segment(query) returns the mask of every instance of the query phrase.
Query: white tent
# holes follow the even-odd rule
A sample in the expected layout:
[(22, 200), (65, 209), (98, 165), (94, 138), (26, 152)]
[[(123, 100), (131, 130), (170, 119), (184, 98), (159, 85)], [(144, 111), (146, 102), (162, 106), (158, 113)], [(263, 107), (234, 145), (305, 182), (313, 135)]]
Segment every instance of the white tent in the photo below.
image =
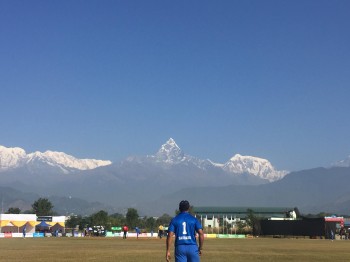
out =
[(39, 223), (36, 221), (36, 217), (37, 218), (35, 214), (0, 214), (0, 233), (22, 233), (23, 228), (26, 227), (26, 233), (34, 233), (35, 231), (35, 226)]

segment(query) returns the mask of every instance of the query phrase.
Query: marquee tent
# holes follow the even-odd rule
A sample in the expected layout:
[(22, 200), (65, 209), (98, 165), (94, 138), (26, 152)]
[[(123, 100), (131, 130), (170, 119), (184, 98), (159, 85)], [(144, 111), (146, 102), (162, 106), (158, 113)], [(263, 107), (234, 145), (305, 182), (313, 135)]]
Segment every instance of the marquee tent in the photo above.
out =
[(0, 233), (10, 232), (17, 233), (22, 232), (23, 227), (26, 227), (26, 232), (29, 233), (34, 233), (35, 231), (35, 227), (39, 222), (36, 221), (36, 215), (34, 214), (0, 214)]

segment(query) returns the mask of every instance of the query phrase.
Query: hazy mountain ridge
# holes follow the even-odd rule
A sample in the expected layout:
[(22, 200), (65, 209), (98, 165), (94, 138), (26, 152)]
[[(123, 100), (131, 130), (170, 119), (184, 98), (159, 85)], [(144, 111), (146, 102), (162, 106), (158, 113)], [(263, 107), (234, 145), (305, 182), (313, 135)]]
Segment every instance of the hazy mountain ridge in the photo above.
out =
[(0, 187), (1, 196), (1, 213), (5, 213), (10, 207), (15, 207), (19, 208), (22, 212), (26, 211), (30, 211), (32, 208), (32, 204), (41, 197), (48, 198), (53, 205), (54, 206), (53, 210), (61, 215), (67, 215), (74, 214), (89, 215), (95, 212), (102, 210), (106, 210), (111, 213), (115, 212), (120, 212), (122, 211), (109, 206), (96, 202), (89, 202), (78, 198), (50, 196), (51, 195), (44, 196), (34, 193), (27, 193), (7, 187)]
[[(140, 209), (151, 206), (155, 206), (164, 211), (169, 212), (175, 207), (181, 199), (190, 199), (193, 206), (225, 206), (248, 207), (276, 207), (291, 206), (298, 207), (301, 212), (305, 214), (310, 213), (316, 214), (322, 212), (328, 212), (336, 214), (349, 214), (350, 192), (350, 187), (343, 181), (348, 181), (350, 177), (350, 167), (334, 167), (330, 168), (318, 168), (289, 173), (282, 179), (278, 181), (261, 185), (231, 185), (219, 187), (210, 186), (206, 187), (201, 187), (185, 188), (169, 194), (163, 195), (157, 200), (151, 202), (142, 202), (139, 206)], [(145, 212), (151, 212), (151, 210), (145, 210)]]
[(173, 139), (169, 139), (154, 155), (135, 157), (129, 157), (118, 163), (102, 162), (106, 164), (92, 169), (82, 170), (74, 168), (72, 164), (62, 165), (73, 159), (63, 153), (53, 152), (26, 154), (24, 150), (19, 148), (8, 148), (0, 147), (0, 186), (7, 186), (18, 190), (22, 190), (44, 196), (49, 196), (63, 199), (60, 203), (63, 212), (78, 212), (73, 206), (69, 199), (82, 199), (82, 201), (99, 202), (111, 210), (124, 210), (129, 207), (136, 207), (144, 215), (160, 215), (169, 209), (174, 210), (179, 200), (187, 197), (194, 205), (243, 206), (296, 206), (310, 210), (329, 211), (323, 208), (332, 209), (332, 205), (339, 208), (349, 202), (349, 192), (343, 182), (340, 189), (334, 195), (332, 190), (338, 190), (332, 185), (341, 181), (348, 181), (350, 168), (343, 168), (335, 167), (328, 169), (321, 168), (290, 173), (286, 175), (286, 171), (276, 171), (268, 160), (255, 157), (243, 156), (237, 154), (224, 164), (216, 163), (187, 155), (179, 148)]

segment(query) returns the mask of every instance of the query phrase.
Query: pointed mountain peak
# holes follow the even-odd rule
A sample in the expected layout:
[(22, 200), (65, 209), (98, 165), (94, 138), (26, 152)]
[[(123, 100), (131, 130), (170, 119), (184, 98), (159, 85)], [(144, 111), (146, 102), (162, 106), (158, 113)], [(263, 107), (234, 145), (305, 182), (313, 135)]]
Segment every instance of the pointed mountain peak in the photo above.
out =
[(183, 152), (176, 143), (174, 139), (172, 138), (170, 138), (166, 143), (161, 146), (156, 155), (156, 157), (160, 160), (167, 162), (177, 162), (181, 160), (184, 156), (184, 154)]
[(167, 144), (173, 146), (178, 147), (174, 139), (173, 138), (169, 138), (169, 140), (164, 144)]

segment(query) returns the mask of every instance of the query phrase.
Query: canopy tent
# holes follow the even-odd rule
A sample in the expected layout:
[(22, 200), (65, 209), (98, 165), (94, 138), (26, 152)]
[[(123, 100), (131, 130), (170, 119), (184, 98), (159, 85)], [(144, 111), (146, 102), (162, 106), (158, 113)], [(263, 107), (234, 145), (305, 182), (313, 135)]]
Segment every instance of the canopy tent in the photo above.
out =
[(62, 227), (65, 227), (65, 222), (46, 222), (51, 226), (53, 226), (58, 225)]
[(41, 221), (40, 223), (36, 225), (37, 227), (42, 228), (48, 228), (52, 226), (44, 221)]
[(20, 237), (25, 227), (26, 233), (30, 236), (37, 231), (49, 231), (54, 232), (65, 233), (65, 226), (66, 216), (51, 216), (46, 220), (42, 220), (34, 214), (0, 214), (0, 233), (7, 233), (11, 234), (15, 233)]
[(36, 215), (34, 214), (0, 214), (0, 233), (7, 232), (21, 232), (24, 226), (25, 228), (26, 226), (28, 234), (29, 233), (31, 233), (35, 232), (35, 225), (40, 223), (36, 221)]

